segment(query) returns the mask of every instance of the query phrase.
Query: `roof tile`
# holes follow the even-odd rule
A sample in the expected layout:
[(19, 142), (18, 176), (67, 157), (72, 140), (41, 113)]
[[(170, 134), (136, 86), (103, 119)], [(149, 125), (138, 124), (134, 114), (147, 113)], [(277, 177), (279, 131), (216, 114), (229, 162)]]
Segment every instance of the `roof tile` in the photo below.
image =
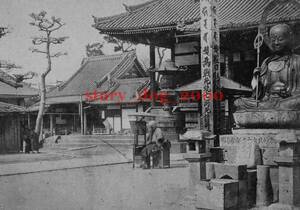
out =
[[(135, 31), (139, 29), (148, 29), (157, 27), (165, 30), (176, 29), (177, 24), (183, 21), (187, 24), (200, 20), (200, 13), (199, 9), (200, 5), (199, 1), (191, 0), (155, 0), (135, 7), (129, 7), (131, 11), (110, 17), (100, 18), (95, 18), (95, 28), (104, 33), (124, 33), (141, 32), (141, 30)], [(221, 29), (243, 26), (253, 26), (258, 24), (264, 9), (270, 1), (268, 0), (220, 0), (220, 23)], [(276, 6), (270, 13), (268, 21), (270, 23), (281, 21), (300, 20), (300, 10), (297, 10), (295, 6)]]

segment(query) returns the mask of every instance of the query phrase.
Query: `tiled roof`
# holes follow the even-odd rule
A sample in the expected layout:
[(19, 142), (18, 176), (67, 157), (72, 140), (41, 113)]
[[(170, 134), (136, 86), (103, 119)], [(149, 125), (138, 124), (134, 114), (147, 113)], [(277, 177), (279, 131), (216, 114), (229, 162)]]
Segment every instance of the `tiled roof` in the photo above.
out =
[[(105, 100), (98, 99), (91, 103), (93, 104), (105, 104), (126, 103), (133, 103), (138, 102), (138, 97), (139, 93), (143, 88), (147, 86), (149, 79), (148, 77), (144, 78), (140, 78), (124, 79), (117, 80), (117, 81), (114, 87), (106, 94), (108, 94), (108, 98), (109, 99)], [(114, 97), (110, 97), (110, 95), (114, 94), (118, 93), (116, 94), (122, 94), (122, 97), (125, 97), (120, 100), (120, 96)]]
[[(83, 95), (83, 100), (85, 100), (85, 94), (88, 93), (92, 94), (95, 90), (97, 93), (109, 91), (111, 87), (115, 87), (114, 84), (118, 78), (129, 70), (135, 65), (139, 66), (136, 55), (135, 51), (131, 51), (126, 53), (116, 55), (102, 56), (92, 57), (88, 58), (76, 73), (66, 82), (63, 85), (48, 93), (46, 102), (47, 104), (64, 103), (74, 103), (80, 101), (80, 95)], [(107, 79), (108, 75), (113, 83), (110, 87), (109, 83), (110, 83)], [(142, 74), (147, 75), (142, 68), (140, 70)]]
[[(87, 92), (92, 92), (96, 90), (98, 91), (97, 84), (104, 76), (112, 72), (114, 72), (124, 68), (124, 63), (128, 64), (128, 60), (133, 61), (136, 57), (135, 53), (131, 52), (126, 53), (114, 55), (105, 56), (107, 55), (86, 58), (86, 60), (75, 74), (67, 81), (63, 85), (49, 93), (49, 97), (67, 96), (80, 95), (84, 94)], [(129, 68), (126, 65), (125, 68)]]
[(0, 97), (7, 97), (7, 96), (19, 98), (22, 97), (29, 97), (33, 96), (38, 95), (38, 90), (29, 86), (28, 84), (24, 83), (17, 84), (14, 78), (8, 74), (0, 70)]
[[(95, 23), (94, 27), (103, 33), (120, 34), (149, 32), (157, 30), (174, 30), (179, 23), (191, 24), (192, 23), (200, 20), (200, 0), (152, 0), (145, 4), (139, 5), (135, 7), (127, 7), (127, 12), (122, 14), (103, 18), (94, 18)], [(268, 0), (220, 0), (220, 29), (229, 29), (244, 26), (257, 26), (259, 22), (264, 9), (270, 1)], [(268, 23), (274, 23), (293, 20), (300, 20), (300, 11), (294, 6), (288, 5), (290, 6), (277, 6), (269, 13)]]
[(0, 103), (0, 113), (17, 113), (24, 112), (26, 111), (24, 107), (19, 106), (7, 103), (1, 102)]
[[(250, 92), (252, 91), (251, 88), (249, 88), (234, 81), (225, 77), (221, 76), (220, 83), (222, 89), (232, 90), (239, 91)], [(197, 80), (196, 81), (189, 84), (188, 84), (176, 89), (178, 91), (189, 91), (202, 90), (203, 88), (203, 84), (201, 79)]]

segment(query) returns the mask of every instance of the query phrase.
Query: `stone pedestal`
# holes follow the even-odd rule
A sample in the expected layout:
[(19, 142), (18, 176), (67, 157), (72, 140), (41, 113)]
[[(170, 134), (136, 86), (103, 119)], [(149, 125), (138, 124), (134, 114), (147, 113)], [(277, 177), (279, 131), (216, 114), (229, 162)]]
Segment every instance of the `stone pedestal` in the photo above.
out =
[(275, 161), (279, 164), (279, 203), (272, 206), (273, 210), (280, 207), (283, 209), (300, 209), (300, 136), (297, 129), (291, 132), (278, 134), (275, 139), (280, 142), (279, 158), (278, 156)]
[(206, 162), (210, 161), (211, 155), (210, 150), (214, 145), (214, 141), (216, 136), (211, 134), (209, 131), (193, 129), (192, 130), (188, 130), (185, 134), (181, 136), (180, 140), (187, 143), (187, 154), (184, 155), (184, 159), (185, 159), (189, 162), (190, 172), (190, 187), (192, 193), (195, 189), (195, 186), (202, 180), (206, 179)]
[(248, 164), (250, 155), (251, 147), (256, 144), (260, 150), (262, 159), (260, 164), (259, 163), (259, 159), (256, 160), (258, 165), (268, 165), (273, 166), (277, 166), (275, 159), (279, 154), (279, 142), (274, 138), (279, 134), (283, 132), (288, 132), (291, 130), (283, 129), (238, 129), (234, 130), (232, 135), (224, 135), (220, 136), (220, 147), (224, 148), (224, 158), (226, 162), (236, 164)]
[[(245, 164), (249, 165), (249, 157), (253, 157), (253, 153), (255, 153), (255, 149), (253, 150), (256, 146), (256, 151), (259, 147), (262, 159), (261, 158), (262, 162), (259, 164), (259, 159), (253, 159), (251, 164), (256, 162), (257, 165), (264, 165), (270, 166), (270, 175), (271, 183), (273, 191), (273, 203), (278, 201), (279, 194), (278, 185), (279, 187), (278, 174), (278, 167), (276, 159), (279, 155), (279, 144), (281, 140), (277, 137), (284, 138), (286, 137), (282, 136), (280, 137), (281, 134), (294, 132), (294, 130), (286, 129), (234, 129), (232, 135), (224, 135), (220, 136), (220, 147), (224, 149), (224, 158), (226, 163), (239, 164)], [(248, 198), (250, 205), (255, 204), (256, 194), (256, 182), (255, 184), (256, 177), (251, 178), (252, 176), (249, 176), (251, 183), (248, 184)], [(253, 175), (256, 174), (256, 170), (251, 170)], [(295, 132), (300, 134), (300, 130)], [(252, 151), (252, 156), (251, 153), (251, 149)]]
[(294, 206), (300, 207), (300, 143), (299, 139), (300, 135), (295, 132), (283, 133), (277, 136), (277, 140), (280, 141), (280, 147), (279, 156), (277, 160), (279, 167), (279, 203)]

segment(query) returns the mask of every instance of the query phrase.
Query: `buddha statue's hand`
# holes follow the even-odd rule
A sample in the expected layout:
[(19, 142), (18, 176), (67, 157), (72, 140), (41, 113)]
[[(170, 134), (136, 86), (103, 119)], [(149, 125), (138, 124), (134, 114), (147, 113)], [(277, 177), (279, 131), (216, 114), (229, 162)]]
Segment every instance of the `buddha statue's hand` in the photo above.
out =
[(292, 95), (285, 89), (284, 89), (280, 90), (281, 91), (277, 94), (281, 97), (284, 98), (290, 97)]
[(253, 77), (255, 77), (259, 76), (262, 69), (260, 68), (262, 67), (256, 67), (253, 72)]
[(251, 82), (251, 86), (254, 91), (256, 87), (257, 87), (258, 83), (258, 78), (260, 74), (261, 70), (261, 69), (262, 68), (258, 67), (254, 69), (253, 73), (253, 77)]

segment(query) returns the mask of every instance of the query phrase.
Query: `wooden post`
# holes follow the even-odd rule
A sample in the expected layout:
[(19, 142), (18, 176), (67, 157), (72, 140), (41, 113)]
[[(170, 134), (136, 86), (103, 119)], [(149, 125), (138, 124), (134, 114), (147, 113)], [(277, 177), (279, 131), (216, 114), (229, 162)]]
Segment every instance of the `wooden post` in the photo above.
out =
[(53, 136), (54, 124), (53, 119), (53, 115), (51, 114), (49, 115), (50, 119), (50, 130), (51, 136)]
[(120, 107), (120, 123), (121, 133), (123, 129), (123, 119), (122, 110), (123, 108), (121, 104)]
[(27, 117), (28, 129), (31, 129), (31, 121), (30, 116), (31, 118), (30, 113), (28, 113)]
[(84, 118), (83, 122), (84, 121), (83, 125), (84, 135), (87, 135), (87, 115), (86, 110), (83, 110), (83, 120)]
[(74, 113), (73, 120), (73, 133), (77, 132), (76, 131), (76, 115)]
[[(155, 98), (154, 96), (157, 90), (156, 89), (156, 85), (155, 72), (150, 72), (150, 78), (151, 94), (151, 106), (154, 107), (155, 105)], [(150, 68), (151, 70), (155, 69), (156, 65), (155, 58), (155, 47), (154, 45), (150, 45)]]
[(220, 44), (219, 24), (218, 7), (218, 0), (201, 0), (200, 6), (201, 20), (201, 75), (203, 84), (203, 88), (202, 95), (203, 93), (202, 113), (204, 122), (203, 123), (204, 129), (208, 130), (218, 135), (219, 129), (219, 118), (220, 104), (218, 100), (214, 100), (214, 94), (219, 93), (220, 89)]
[(84, 123), (83, 120), (84, 122), (83, 109), (83, 105), (82, 96), (80, 96), (79, 111), (80, 115), (81, 129), (81, 135), (84, 135)]
[(171, 49), (171, 59), (174, 63), (175, 61), (175, 47), (174, 45)]

